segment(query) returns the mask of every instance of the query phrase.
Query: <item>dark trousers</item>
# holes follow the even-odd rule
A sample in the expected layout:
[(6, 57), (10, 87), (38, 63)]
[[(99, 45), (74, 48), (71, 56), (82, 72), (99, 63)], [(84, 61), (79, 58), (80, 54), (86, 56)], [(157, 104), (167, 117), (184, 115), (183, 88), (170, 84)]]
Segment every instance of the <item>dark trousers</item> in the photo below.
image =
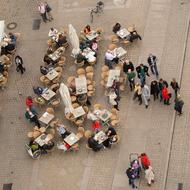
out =
[(171, 99), (167, 98), (169, 99), (164, 99), (164, 103), (165, 105), (169, 105), (169, 100)]
[(40, 124), (37, 116), (36, 115), (30, 119), (30, 121), (35, 123), (39, 128), (40, 126)]
[(134, 101), (138, 96), (139, 105), (143, 104), (142, 103), (142, 97), (140, 93), (140, 95), (136, 93), (135, 92), (133, 99)]
[(129, 178), (129, 185), (133, 186), (131, 187), (134, 188), (136, 187), (134, 181), (134, 179)]
[(158, 93), (154, 93), (153, 95), (154, 99), (154, 102), (157, 98), (158, 100)]
[(131, 91), (134, 89), (135, 85), (135, 81), (133, 80), (128, 80), (129, 82), (129, 84)]
[(45, 13), (41, 14), (41, 15), (43, 22), (46, 22), (48, 20), (46, 14), (47, 13)]
[(153, 65), (150, 66), (150, 67), (152, 74), (158, 76), (159, 74), (157, 69), (157, 65), (155, 64)]
[(22, 72), (20, 73), (23, 74), (25, 70), (25, 69), (22, 64), (20, 64), (17, 66), (17, 70)]

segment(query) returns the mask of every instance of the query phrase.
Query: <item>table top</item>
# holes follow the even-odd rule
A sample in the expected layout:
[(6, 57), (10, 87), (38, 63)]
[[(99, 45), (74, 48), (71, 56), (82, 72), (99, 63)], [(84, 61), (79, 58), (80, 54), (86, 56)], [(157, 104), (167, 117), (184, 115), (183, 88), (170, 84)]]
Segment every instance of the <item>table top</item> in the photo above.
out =
[(50, 70), (45, 76), (50, 80), (53, 80), (54, 79), (58, 76), (58, 72), (53, 69), (54, 70)]
[(50, 89), (49, 89), (47, 90), (41, 95), (44, 99), (48, 101), (57, 94)]
[(39, 122), (40, 121), (45, 124), (46, 124), (46, 125), (50, 123), (50, 122), (55, 116), (51, 114), (50, 114), (47, 112), (46, 112), (39, 118)]
[(122, 29), (121, 29), (116, 33), (119, 37), (123, 39), (124, 38), (128, 36), (129, 34), (130, 36), (130, 32), (125, 28), (124, 28)]
[(50, 139), (49, 138), (48, 135), (43, 133), (44, 134), (42, 134), (34, 140), (34, 141), (40, 145), (41, 146), (42, 146), (48, 143), (49, 140), (52, 140)]
[(104, 142), (104, 141), (108, 139), (107, 135), (102, 131), (99, 131), (99, 132), (95, 134), (94, 139), (95, 140), (99, 143), (97, 144), (100, 144)]
[(67, 136), (64, 140), (65, 142), (71, 146), (75, 144), (75, 143), (79, 141), (79, 138), (73, 133), (71, 133), (71, 134)]
[(98, 110), (94, 110), (93, 114), (94, 112), (95, 115), (96, 116), (100, 119), (105, 122), (111, 117), (111, 112), (110, 112), (106, 109), (101, 110), (97, 109)]
[(111, 69), (113, 70), (109, 70), (108, 80), (106, 85), (107, 87), (111, 87), (113, 84), (113, 82), (114, 80), (119, 81), (120, 74), (121, 70), (117, 69)]
[(96, 31), (92, 31), (86, 35), (86, 38), (91, 41), (92, 40), (98, 37), (98, 33)]
[(86, 61), (92, 62), (96, 60), (95, 54), (96, 53), (89, 48), (87, 48), (83, 50), (82, 55), (86, 57), (85, 58), (88, 60)]
[(82, 94), (88, 93), (87, 92), (87, 83), (85, 75), (84, 77), (81, 77), (75, 78), (76, 92), (77, 95)]
[(59, 59), (63, 53), (64, 53), (65, 49), (64, 47), (61, 47), (59, 48), (54, 52), (53, 53), (48, 55), (53, 61), (55, 61)]
[(83, 115), (85, 115), (85, 112), (82, 106), (79, 107), (74, 109), (73, 108), (72, 114), (73, 112), (74, 118), (77, 118)]
[(127, 52), (124, 48), (120, 47), (118, 47), (117, 49), (116, 47), (116, 51), (115, 49), (117, 57), (120, 58), (127, 54)]

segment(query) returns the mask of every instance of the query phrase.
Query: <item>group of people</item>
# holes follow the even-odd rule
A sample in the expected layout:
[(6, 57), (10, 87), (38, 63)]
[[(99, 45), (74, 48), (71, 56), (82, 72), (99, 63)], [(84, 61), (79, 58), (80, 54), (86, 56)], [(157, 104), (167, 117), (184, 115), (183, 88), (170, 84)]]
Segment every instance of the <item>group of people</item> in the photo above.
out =
[(136, 179), (140, 178), (140, 174), (141, 170), (144, 170), (145, 174), (145, 178), (147, 181), (147, 185), (150, 186), (151, 186), (152, 183), (154, 183), (154, 172), (149, 159), (146, 153), (142, 153), (138, 158), (131, 161), (130, 166), (126, 171), (126, 173), (128, 177), (129, 181), (129, 185), (133, 187), (131, 188), (137, 188), (137, 186), (135, 184), (135, 179)]
[(52, 9), (47, 2), (40, 2), (38, 5), (38, 10), (42, 18), (43, 22), (47, 23), (45, 22), (49, 21), (52, 21), (53, 19), (53, 17), (51, 13)]
[[(155, 55), (151, 54), (148, 55), (147, 62), (149, 66), (149, 67), (143, 64), (141, 64), (135, 68), (132, 62), (126, 59), (123, 63), (123, 71), (126, 75), (129, 86), (131, 91), (134, 91), (134, 95), (133, 97), (134, 101), (137, 97), (138, 99), (139, 105), (141, 105), (143, 101), (144, 103), (146, 108), (148, 108), (151, 95), (153, 96), (154, 100), (158, 99), (166, 105), (170, 105), (170, 100), (172, 96), (168, 88), (169, 87), (168, 82), (164, 80), (161, 77), (159, 80), (155, 80), (151, 81), (150, 88), (146, 83), (146, 79), (147, 75), (148, 77), (150, 76), (148, 71), (151, 70), (152, 74), (156, 76), (157, 79), (159, 77), (159, 73), (157, 67), (157, 60), (158, 60)], [(184, 103), (179, 93), (179, 89), (180, 89), (179, 85), (175, 78), (174, 77), (170, 83), (170, 85), (174, 91), (174, 95), (175, 97), (174, 99), (175, 103), (174, 108), (180, 116), (182, 113), (182, 108)], [(135, 79), (137, 75), (138, 79), (139, 77), (140, 83), (135, 83)], [(136, 68), (136, 73), (135, 71)]]

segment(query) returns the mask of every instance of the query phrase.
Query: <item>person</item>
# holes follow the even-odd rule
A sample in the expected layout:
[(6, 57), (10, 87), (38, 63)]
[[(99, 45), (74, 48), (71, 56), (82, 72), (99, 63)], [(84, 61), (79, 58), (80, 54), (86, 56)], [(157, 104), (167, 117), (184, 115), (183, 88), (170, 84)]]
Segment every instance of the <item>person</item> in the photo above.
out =
[(109, 94), (109, 102), (112, 106), (118, 110), (119, 110), (118, 105), (117, 94), (116, 94), (114, 89), (111, 89), (110, 93)]
[(57, 38), (58, 30), (52, 27), (51, 27), (49, 31), (48, 36), (52, 38), (54, 40), (58, 39)]
[(91, 28), (90, 25), (86, 25), (86, 27), (84, 29), (84, 33), (87, 34), (91, 32)]
[(157, 81), (155, 80), (151, 82), (151, 87), (150, 92), (151, 90), (151, 96), (152, 94), (154, 98), (154, 102), (157, 98), (158, 100), (159, 90), (159, 86)]
[(0, 72), (2, 75), (5, 70), (5, 66), (1, 61), (0, 64)]
[(43, 3), (45, 4), (45, 7), (48, 18), (49, 21), (52, 21), (53, 19), (53, 17), (51, 13), (52, 9), (47, 2)]
[(161, 102), (163, 98), (162, 97), (162, 90), (164, 86), (165, 85), (168, 89), (168, 85), (167, 81), (166, 81), (161, 78), (160, 78), (159, 82), (159, 86), (160, 98), (160, 102)]
[(132, 62), (127, 59), (123, 62), (123, 71), (126, 75), (128, 73), (129, 69), (132, 71), (134, 71), (134, 66)]
[(103, 144), (100, 144), (94, 139), (94, 135), (93, 135), (89, 138), (88, 139), (88, 146), (94, 150), (95, 152), (99, 151), (104, 147)]
[(96, 131), (100, 130), (101, 126), (101, 124), (99, 120), (96, 120), (92, 122), (92, 129)]
[(39, 144), (37, 144), (34, 140), (30, 140), (29, 145), (29, 146), (31, 149), (33, 153), (37, 150), (41, 149), (40, 148)]
[(67, 43), (67, 39), (65, 35), (61, 34), (59, 34), (57, 44), (58, 47), (60, 47)]
[(30, 108), (33, 106), (33, 101), (31, 96), (27, 96), (26, 100), (25, 101), (27, 107)]
[(145, 177), (147, 180), (148, 187), (149, 185), (150, 187), (153, 182), (154, 184), (154, 175), (153, 168), (149, 165), (145, 170)]
[(40, 129), (40, 124), (37, 116), (37, 112), (32, 108), (27, 108), (25, 114), (26, 119), (30, 121), (30, 122), (34, 122)]
[(140, 84), (138, 83), (137, 82), (134, 89), (134, 93), (133, 100), (135, 100), (138, 96), (139, 105), (143, 104), (142, 103), (142, 89)]
[(159, 72), (158, 74), (157, 63), (157, 57), (154, 55), (150, 53), (148, 58), (147, 61), (151, 70), (151, 71), (154, 76), (155, 74), (157, 78), (159, 74)]
[(116, 63), (117, 64), (119, 60), (117, 57), (116, 53), (114, 51), (108, 50), (107, 50), (105, 54), (105, 65), (106, 65), (110, 68), (108, 69), (113, 69), (113, 64)]
[(11, 43), (16, 44), (17, 38), (17, 36), (11, 32), (9, 32), (9, 38), (11, 39)]
[(141, 36), (138, 34), (136, 30), (132, 30), (134, 31), (131, 31), (129, 37), (129, 41), (132, 42), (136, 39), (138, 39), (142, 40)]
[(62, 124), (57, 124), (57, 130), (60, 136), (64, 139), (69, 135), (71, 134), (71, 132), (67, 130), (65, 126)]
[(180, 88), (179, 89), (178, 81), (177, 83), (175, 78), (173, 78), (170, 84), (170, 85), (174, 91), (175, 95), (175, 100), (177, 97), (177, 95)]
[(130, 164), (131, 166), (134, 170), (135, 179), (136, 178), (140, 178), (141, 165), (140, 167), (139, 160), (138, 159), (134, 159)]
[(137, 75), (141, 82), (141, 85), (144, 85), (146, 82), (146, 76), (149, 76), (148, 71), (148, 67), (144, 65), (141, 63), (140, 65), (136, 67), (136, 69)]
[(40, 66), (40, 72), (44, 75), (46, 75), (49, 71), (49, 69), (48, 68), (44, 66)]
[(34, 93), (38, 95), (39, 97), (43, 92), (44, 88), (42, 87), (36, 86), (38, 87), (34, 86), (33, 85), (33, 89)]
[(142, 91), (142, 98), (145, 104), (145, 108), (148, 108), (150, 99), (150, 91), (149, 87), (145, 84), (146, 85), (141, 85)]
[(45, 22), (46, 23), (48, 19), (47, 20), (46, 11), (46, 7), (44, 3), (40, 2), (38, 6), (38, 9), (42, 18), (43, 22)]
[(174, 108), (178, 115), (181, 115), (182, 114), (182, 110), (184, 103), (184, 102), (181, 97), (179, 94), (175, 100), (175, 103)]
[(141, 153), (141, 155), (139, 157), (143, 170), (144, 169), (148, 168), (150, 165), (150, 160), (146, 153)]
[(91, 49), (95, 52), (97, 53), (98, 49), (98, 44), (96, 39), (94, 39), (91, 44)]
[(43, 149), (43, 153), (47, 154), (48, 153), (47, 150), (52, 150), (54, 146), (55, 145), (53, 141), (48, 141), (47, 143), (42, 146), (41, 147), (42, 151)]
[(129, 82), (129, 85), (132, 92), (135, 87), (135, 79), (136, 75), (134, 71), (130, 71), (132, 70), (130, 68), (127, 73), (127, 78)]
[(168, 88), (166, 86), (165, 84), (162, 90), (162, 97), (164, 101), (165, 106), (166, 105), (170, 105), (169, 101), (171, 97), (171, 95), (168, 91)]
[(26, 69), (25, 68), (24, 66), (23, 68), (23, 61), (22, 56), (21, 58), (18, 54), (15, 58), (16, 69), (18, 73), (20, 71), (22, 75)]
[(131, 167), (129, 167), (126, 171), (126, 173), (128, 177), (129, 181), (129, 185), (133, 186), (131, 187), (133, 188), (137, 188), (137, 186), (135, 184), (134, 179), (135, 181), (134, 169)]
[(112, 31), (115, 33), (117, 33), (121, 28), (121, 24), (120, 23), (116, 23), (113, 27)]

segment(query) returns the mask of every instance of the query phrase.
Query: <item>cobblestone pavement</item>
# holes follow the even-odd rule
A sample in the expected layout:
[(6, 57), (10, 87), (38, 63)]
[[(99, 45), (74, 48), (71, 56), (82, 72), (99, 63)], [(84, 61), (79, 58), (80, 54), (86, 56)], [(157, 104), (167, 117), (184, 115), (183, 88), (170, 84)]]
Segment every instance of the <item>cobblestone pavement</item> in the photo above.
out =
[[(152, 189), (159, 190), (163, 190), (167, 164), (170, 138), (171, 138), (172, 121), (174, 117), (173, 105), (166, 107), (157, 102), (151, 104), (148, 110), (132, 101), (132, 94), (126, 90), (121, 96), (120, 111), (121, 126), (118, 129), (122, 138), (121, 143), (110, 150), (106, 150), (99, 153), (95, 153), (85, 149), (85, 142), (81, 142), (81, 147), (79, 152), (66, 154), (57, 150), (37, 161), (31, 160), (25, 152), (24, 145), (27, 141), (26, 135), (30, 128), (30, 124), (25, 121), (23, 115), (25, 107), (24, 102), (26, 96), (32, 93), (31, 88), (34, 84), (39, 84), (39, 78), (40, 76), (39, 67), (42, 63), (42, 58), (47, 47), (46, 43), (48, 30), (52, 26), (60, 29), (72, 23), (79, 32), (86, 23), (89, 23), (89, 9), (95, 5), (93, 0), (82, 0), (78, 1), (72, 0), (61, 0), (49, 1), (53, 8), (54, 22), (45, 24), (42, 23), (39, 31), (32, 31), (32, 23), (33, 19), (40, 18), (37, 11), (37, 1), (33, 0), (20, 0), (14, 1), (2, 0), (0, 3), (1, 17), (8, 23), (13, 21), (18, 23), (18, 27), (14, 31), (22, 32), (22, 38), (18, 45), (18, 53), (23, 56), (27, 71), (22, 78), (17, 72), (16, 74), (14, 65), (10, 73), (9, 82), (6, 90), (1, 92), (0, 105), (1, 109), (0, 122), (0, 142), (2, 146), (0, 148), (1, 153), (0, 162), (0, 186), (5, 183), (13, 183), (13, 190), (51, 190), (55, 189), (74, 190), (103, 190), (107, 189), (118, 190), (130, 189), (126, 176), (124, 172), (129, 162), (129, 154), (132, 152), (140, 152), (145, 151), (150, 155), (156, 175), (156, 182)], [(108, 44), (108, 37), (111, 33), (111, 28), (114, 23), (118, 21), (124, 26), (128, 26), (134, 23), (143, 38), (143, 42), (139, 41), (128, 48), (128, 57), (136, 64), (145, 61), (149, 52), (155, 53), (159, 58), (159, 68), (161, 77), (169, 81), (173, 77), (178, 78), (181, 66), (183, 53), (183, 45), (185, 41), (185, 33), (187, 29), (189, 8), (188, 4), (180, 5), (179, 1), (175, 0), (127, 0), (124, 5), (116, 5), (110, 0), (105, 0), (105, 9), (104, 14), (96, 18), (92, 27), (104, 27), (104, 41), (100, 43), (99, 62), (96, 66), (96, 76), (97, 90), (96, 95), (93, 99), (93, 102), (100, 102), (107, 105), (106, 99), (104, 96), (103, 89), (99, 87), (100, 77), (99, 73), (103, 60), (105, 50)], [(182, 117), (182, 123), (178, 118), (176, 122), (177, 132), (174, 136), (174, 142), (179, 142), (173, 144), (166, 189), (168, 190), (177, 188), (178, 181), (176, 177), (180, 168), (182, 168), (182, 173), (180, 177), (181, 182), (186, 182), (186, 188), (189, 188), (188, 178), (183, 176), (188, 176), (188, 166), (182, 164), (180, 154), (187, 163), (189, 159), (188, 148), (188, 126), (189, 107), (187, 106), (184, 111), (186, 113)], [(68, 75), (73, 75), (75, 71), (72, 58), (70, 56), (70, 49), (67, 49), (66, 56), (68, 65), (63, 73), (63, 81), (65, 81)], [(184, 75), (184, 79), (182, 80), (182, 89), (185, 102), (188, 100), (189, 94), (188, 88), (184, 88), (188, 83), (188, 57), (187, 55)], [(148, 189), (145, 182), (142, 178), (139, 182), (140, 189)], [(62, 109), (59, 108), (56, 115), (68, 124), (62, 115)], [(176, 163), (180, 165), (172, 170)], [(186, 149), (180, 148), (187, 144)], [(180, 132), (180, 126), (185, 127)], [(42, 113), (44, 109), (38, 111)]]

